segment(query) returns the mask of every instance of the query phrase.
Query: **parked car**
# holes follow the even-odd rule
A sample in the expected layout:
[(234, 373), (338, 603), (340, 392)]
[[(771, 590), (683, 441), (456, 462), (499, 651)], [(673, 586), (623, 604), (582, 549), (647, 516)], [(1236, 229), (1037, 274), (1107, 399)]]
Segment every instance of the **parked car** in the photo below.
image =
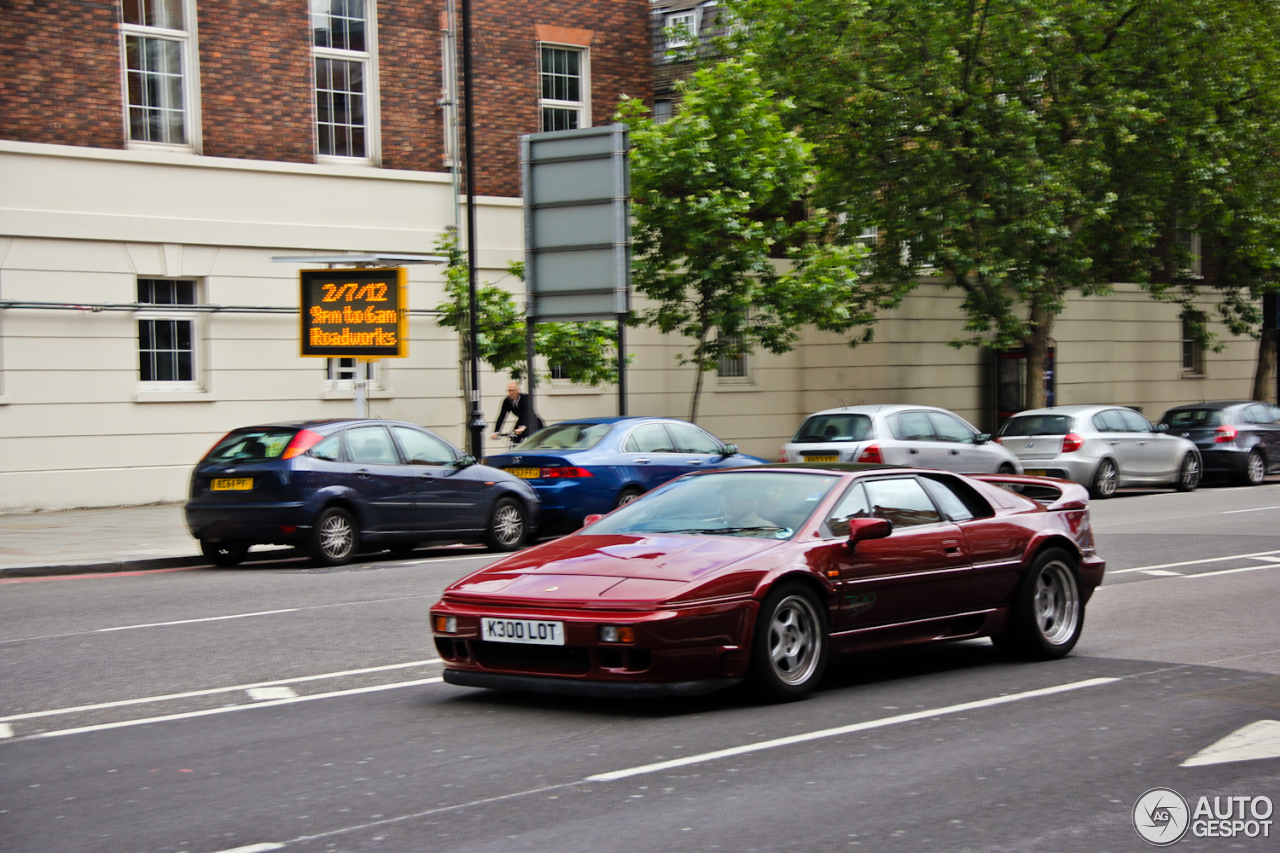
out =
[(483, 540), (492, 550), (509, 551), (520, 546), (538, 522), (539, 500), (531, 487), (516, 476), (483, 466), (431, 431), (410, 423), (368, 419), (349, 419), (270, 424), (235, 429), (217, 442), (193, 469), (185, 512), (187, 523), (206, 557), (217, 565), (230, 566), (242, 561), (252, 544), (300, 545), (320, 565), (347, 563), (363, 544), (405, 551), (432, 539)]
[(989, 637), (1004, 650), (1036, 660), (1069, 654), (1081, 634), (1086, 605), (1106, 569), (1092, 539), (1086, 489), (1073, 483), (1014, 475), (965, 476), (933, 470), (832, 464), (781, 465), (688, 474), (592, 523), (576, 533), (509, 556), (448, 586), (430, 613), (445, 682), (462, 686), (597, 696), (688, 695), (710, 692), (748, 679), (761, 695), (776, 700), (800, 699), (818, 684), (831, 654), (925, 642)]
[(1017, 457), (953, 412), (934, 407), (906, 405), (864, 405), (823, 410), (806, 418), (790, 441), (780, 449), (779, 462), (860, 462), (933, 468), (969, 474), (986, 473), (1021, 473), (1022, 468)]
[(1093, 497), (1103, 499), (1112, 497), (1118, 488), (1133, 486), (1170, 486), (1182, 491), (1191, 491), (1198, 487), (1202, 472), (1201, 455), (1195, 444), (1186, 438), (1169, 434), (1132, 409), (1111, 405), (1077, 405), (1022, 411), (1004, 423), (997, 440), (1019, 457), (1026, 473), (1068, 479), (1089, 487)]
[(679, 419), (644, 417), (602, 417), (561, 422), (537, 431), (509, 452), (487, 455), (484, 462), (527, 481), (541, 498), (544, 529), (577, 529), (588, 514), (604, 513), (633, 500), (649, 490), (689, 471), (765, 464), (767, 460), (740, 453), (736, 445), (726, 443), (693, 424)]
[(1280, 470), (1280, 423), (1276, 422), (1276, 412), (1269, 404), (1253, 401), (1222, 401), (1179, 406), (1168, 410), (1159, 421), (1169, 433), (1194, 442), (1202, 458), (1205, 476), (1224, 476), (1246, 485), (1257, 485), (1263, 483), (1267, 474)]

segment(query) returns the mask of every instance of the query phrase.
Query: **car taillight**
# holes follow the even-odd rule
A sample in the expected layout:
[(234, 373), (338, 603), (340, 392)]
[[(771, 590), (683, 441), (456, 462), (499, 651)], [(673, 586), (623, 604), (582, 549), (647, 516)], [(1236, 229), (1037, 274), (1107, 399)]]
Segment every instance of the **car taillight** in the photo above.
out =
[(572, 466), (542, 468), (540, 474), (541, 478), (545, 479), (560, 478), (590, 478), (594, 476), (590, 471), (584, 468)]
[(1066, 453), (1074, 452), (1080, 450), (1083, 446), (1085, 442), (1083, 437), (1074, 433), (1068, 433), (1063, 438), (1063, 440), (1061, 452)]
[(324, 436), (306, 429), (301, 429), (290, 441), (282, 455), (282, 459), (290, 459), (302, 454), (323, 440)]
[(777, 460), (780, 463), (785, 463), (788, 461), (786, 455), (785, 446), (780, 448), (778, 453)]
[(877, 444), (871, 444), (861, 452), (856, 461), (862, 463), (883, 463), (883, 459), (880, 448)]
[(1238, 433), (1235, 427), (1228, 425), (1216, 427), (1214, 443), (1222, 443), (1233, 442), (1237, 437)]

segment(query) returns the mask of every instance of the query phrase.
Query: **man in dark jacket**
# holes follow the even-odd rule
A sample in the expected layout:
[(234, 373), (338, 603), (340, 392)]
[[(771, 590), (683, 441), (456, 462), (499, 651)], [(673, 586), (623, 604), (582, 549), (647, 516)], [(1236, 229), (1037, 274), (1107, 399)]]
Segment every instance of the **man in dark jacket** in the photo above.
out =
[(503, 400), (500, 412), (495, 425), (494, 439), (498, 439), (504, 422), (508, 414), (514, 415), (516, 423), (513, 432), (516, 436), (524, 437), (542, 426), (542, 422), (532, 410), (527, 397), (521, 394), (519, 386), (515, 381), (508, 384), (507, 398)]

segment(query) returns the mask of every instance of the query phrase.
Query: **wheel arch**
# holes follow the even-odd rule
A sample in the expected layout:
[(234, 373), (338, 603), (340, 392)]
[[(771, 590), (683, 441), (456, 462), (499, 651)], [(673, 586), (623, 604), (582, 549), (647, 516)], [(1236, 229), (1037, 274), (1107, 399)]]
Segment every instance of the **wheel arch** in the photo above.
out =
[(825, 609), (828, 623), (827, 627), (829, 632), (833, 619), (836, 600), (834, 587), (811, 572), (797, 569), (767, 576), (757, 586), (752, 596), (758, 605), (775, 589), (784, 584), (793, 582), (801, 584), (813, 592)]

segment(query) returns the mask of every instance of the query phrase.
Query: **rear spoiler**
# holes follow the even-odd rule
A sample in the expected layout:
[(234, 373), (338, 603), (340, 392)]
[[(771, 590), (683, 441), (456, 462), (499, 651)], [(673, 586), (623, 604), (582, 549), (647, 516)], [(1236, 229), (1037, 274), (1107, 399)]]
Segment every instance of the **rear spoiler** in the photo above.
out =
[(1050, 511), (1078, 510), (1088, 508), (1089, 494), (1084, 486), (1068, 480), (1024, 475), (990, 474), (992, 475), (969, 475), (974, 479), (1004, 488), (1036, 501)]

